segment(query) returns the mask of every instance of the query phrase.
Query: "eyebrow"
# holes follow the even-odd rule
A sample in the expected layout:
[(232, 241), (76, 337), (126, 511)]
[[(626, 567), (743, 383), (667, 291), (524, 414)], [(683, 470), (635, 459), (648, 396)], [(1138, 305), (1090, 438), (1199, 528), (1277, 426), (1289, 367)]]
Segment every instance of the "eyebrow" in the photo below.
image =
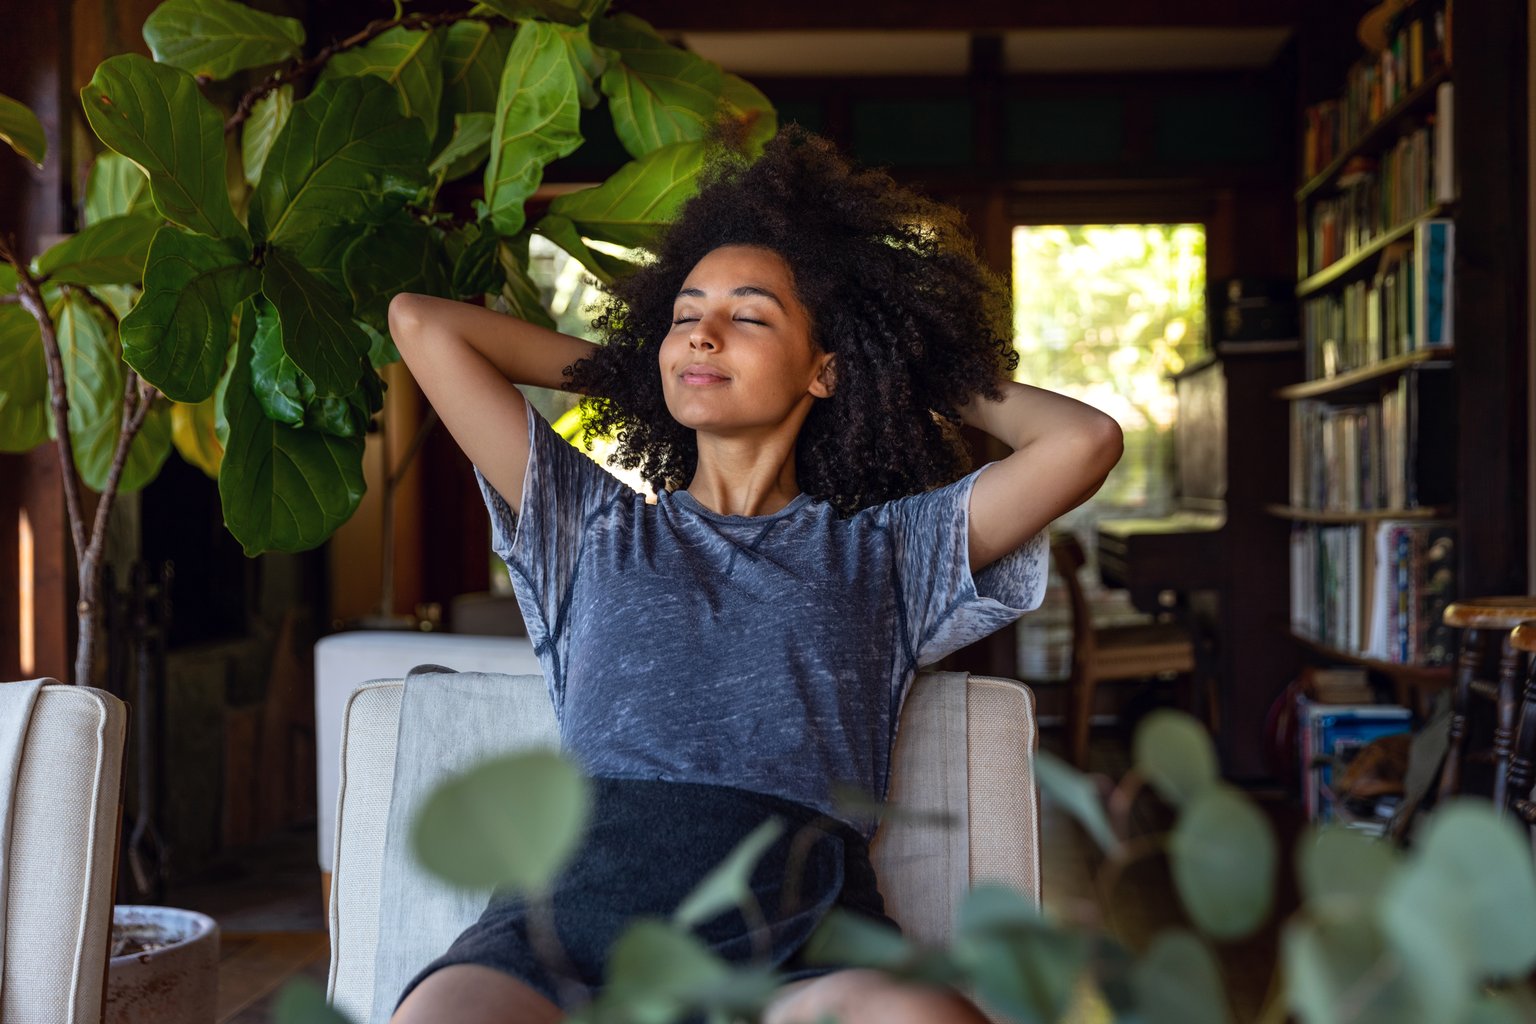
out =
[[(770, 290), (755, 285), (743, 285), (731, 290), (728, 294), (732, 296), (744, 296), (753, 295), (765, 297), (777, 305), (784, 312), (788, 312), (781, 300)], [(679, 291), (677, 297), (692, 297), (705, 298), (705, 292), (697, 288), (684, 288)]]

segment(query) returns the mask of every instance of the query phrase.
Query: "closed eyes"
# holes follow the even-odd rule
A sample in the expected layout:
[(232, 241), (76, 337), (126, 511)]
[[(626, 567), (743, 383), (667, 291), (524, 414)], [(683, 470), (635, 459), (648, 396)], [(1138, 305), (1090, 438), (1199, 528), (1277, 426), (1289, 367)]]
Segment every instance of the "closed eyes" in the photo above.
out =
[[(766, 322), (754, 319), (742, 317), (732, 318), (738, 322), (744, 322), (762, 326), (767, 326)], [(674, 325), (697, 321), (698, 317), (684, 317), (671, 320)]]

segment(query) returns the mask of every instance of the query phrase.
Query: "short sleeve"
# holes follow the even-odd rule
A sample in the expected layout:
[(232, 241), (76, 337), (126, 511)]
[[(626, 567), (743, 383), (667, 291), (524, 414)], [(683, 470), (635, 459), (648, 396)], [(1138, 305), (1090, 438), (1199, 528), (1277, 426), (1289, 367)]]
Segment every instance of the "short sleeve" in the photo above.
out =
[(1048, 570), (1048, 538), (1044, 530), (976, 574), (970, 571), (968, 535), (969, 500), (974, 483), (985, 465), (955, 483), (881, 505), (878, 518), (890, 530), (909, 654), (921, 668), (1006, 626), (1043, 602)]
[(517, 512), (476, 467), (475, 474), (492, 523), (492, 550), (506, 563), (532, 642), (541, 654), (561, 640), (563, 607), (575, 578), (577, 561), (587, 529), (596, 514), (617, 501), (635, 497), (637, 493), (560, 437), (529, 403), (527, 408), (530, 449), (524, 480), (521, 510)]

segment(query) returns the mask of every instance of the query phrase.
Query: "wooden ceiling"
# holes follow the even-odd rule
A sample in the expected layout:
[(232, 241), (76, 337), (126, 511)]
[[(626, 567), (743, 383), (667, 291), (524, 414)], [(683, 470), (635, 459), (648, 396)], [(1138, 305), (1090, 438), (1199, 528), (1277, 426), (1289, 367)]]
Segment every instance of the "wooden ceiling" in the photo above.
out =
[(884, 0), (878, 3), (840, 3), (833, 0), (770, 0), (766, 3), (725, 0), (619, 0), (613, 9), (632, 11), (664, 31), (726, 31), (824, 29), (899, 29), (954, 30), (987, 33), (1021, 29), (1068, 28), (1224, 28), (1295, 27), (1307, 0), (951, 0)]

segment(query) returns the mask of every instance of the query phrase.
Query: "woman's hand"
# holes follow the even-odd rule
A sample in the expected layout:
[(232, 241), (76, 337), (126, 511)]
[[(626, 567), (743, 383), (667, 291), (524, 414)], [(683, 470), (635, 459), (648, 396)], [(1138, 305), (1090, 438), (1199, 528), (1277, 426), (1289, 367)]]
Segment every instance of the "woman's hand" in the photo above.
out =
[(1011, 455), (987, 468), (976, 480), (970, 498), (968, 537), (971, 569), (975, 572), (1025, 543), (1061, 515), (1085, 501), (1098, 490), (1123, 453), (1123, 433), (1114, 419), (1086, 404), (1054, 392), (1014, 382), (1002, 382), (1000, 401), (977, 395), (957, 410), (963, 423), (986, 432), (1014, 449)]

